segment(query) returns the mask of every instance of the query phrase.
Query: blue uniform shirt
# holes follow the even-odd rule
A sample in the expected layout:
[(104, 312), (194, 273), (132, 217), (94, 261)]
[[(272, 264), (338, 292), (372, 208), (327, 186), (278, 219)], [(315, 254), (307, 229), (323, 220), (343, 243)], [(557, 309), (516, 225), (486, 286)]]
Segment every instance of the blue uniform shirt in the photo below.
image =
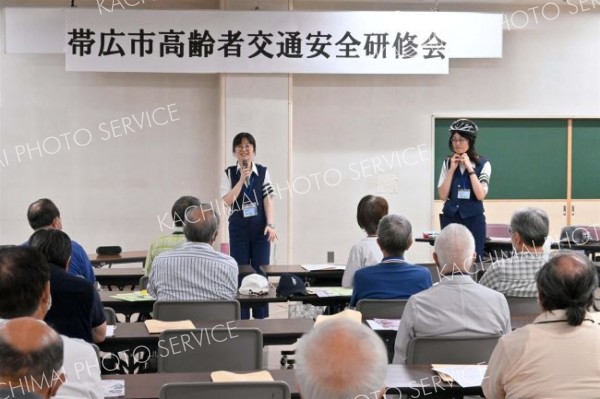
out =
[(352, 297), (350, 302), (350, 306), (354, 307), (360, 299), (404, 299), (409, 297), (432, 286), (432, 279), (430, 271), (426, 267), (405, 262), (403, 257), (397, 257), (391, 256), (383, 258), (380, 264), (361, 269), (356, 272), (354, 278), (354, 288)]

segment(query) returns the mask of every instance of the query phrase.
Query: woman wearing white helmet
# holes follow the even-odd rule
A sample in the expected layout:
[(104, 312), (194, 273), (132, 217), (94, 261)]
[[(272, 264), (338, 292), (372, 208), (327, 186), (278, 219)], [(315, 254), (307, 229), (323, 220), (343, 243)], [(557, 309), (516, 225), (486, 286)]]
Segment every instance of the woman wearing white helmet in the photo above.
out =
[(479, 127), (472, 121), (467, 119), (458, 119), (451, 124), (449, 130), (450, 134), (449, 147), (453, 154), (444, 161), (438, 185), (438, 190), (440, 198), (445, 201), (442, 216), (442, 228), (451, 223), (458, 223), (468, 227), (475, 239), (477, 256), (481, 259), (484, 253), (484, 245), (486, 234), (486, 224), (484, 212), (483, 201), (487, 194), (491, 171), (490, 161), (478, 155), (475, 148), (475, 143)]

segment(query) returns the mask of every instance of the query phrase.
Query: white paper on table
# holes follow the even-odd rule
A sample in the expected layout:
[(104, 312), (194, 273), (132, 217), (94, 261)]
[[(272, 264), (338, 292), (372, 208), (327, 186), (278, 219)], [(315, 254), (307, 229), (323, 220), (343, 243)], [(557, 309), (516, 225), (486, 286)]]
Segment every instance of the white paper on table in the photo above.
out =
[(125, 396), (125, 380), (103, 380), (101, 381), (103, 388), (104, 394), (104, 398)]
[(434, 365), (433, 369), (434, 371), (443, 373), (451, 377), (457, 383), (464, 388), (481, 386), (483, 381), (484, 376), (487, 369), (487, 365), (480, 365), (475, 364), (471, 365)]
[(115, 330), (116, 326), (114, 325), (107, 325), (106, 333), (106, 337), (114, 337)]
[(304, 264), (300, 266), (302, 267), (302, 268), (308, 271), (329, 270), (345, 270), (346, 266), (345, 265), (327, 264)]
[[(386, 377), (385, 379), (384, 386), (389, 388), (405, 386), (407, 380), (398, 378), (398, 376), (405, 375), (405, 365), (392, 364), (388, 364), (387, 369)], [(414, 383), (417, 384), (418, 382)]]
[(375, 319), (366, 320), (370, 327), (374, 330), (389, 330), (398, 331), (400, 324), (400, 319), (379, 319), (375, 318)]
[(308, 292), (316, 294), (319, 297), (329, 297), (348, 296), (348, 297), (352, 296), (352, 288), (336, 287), (312, 287), (307, 289)]

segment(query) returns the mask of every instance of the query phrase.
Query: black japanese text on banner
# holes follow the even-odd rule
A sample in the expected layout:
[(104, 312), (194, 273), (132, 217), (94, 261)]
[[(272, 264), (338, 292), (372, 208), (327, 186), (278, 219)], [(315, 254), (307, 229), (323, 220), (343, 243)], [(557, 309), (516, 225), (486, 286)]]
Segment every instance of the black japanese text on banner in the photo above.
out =
[(100, 15), (95, 9), (80, 9), (66, 11), (65, 53), (67, 71), (84, 71), (219, 73), (307, 73), (366, 74), (433, 74), (448, 73), (449, 60), (453, 58), (497, 58), (502, 56), (502, 14), (418, 12), (302, 12), (258, 11), (160, 11), (130, 10)]

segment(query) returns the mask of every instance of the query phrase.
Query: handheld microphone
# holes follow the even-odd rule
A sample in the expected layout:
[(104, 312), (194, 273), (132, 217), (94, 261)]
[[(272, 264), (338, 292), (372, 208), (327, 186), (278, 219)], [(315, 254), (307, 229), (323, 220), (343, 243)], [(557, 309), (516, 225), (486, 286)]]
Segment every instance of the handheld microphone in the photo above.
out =
[[(243, 160), (242, 163), (242, 167), (243, 169), (247, 169), (248, 167), (248, 162), (247, 160)], [(245, 180), (245, 185), (248, 186), (249, 180), (248, 182), (249, 177), (246, 177)]]

